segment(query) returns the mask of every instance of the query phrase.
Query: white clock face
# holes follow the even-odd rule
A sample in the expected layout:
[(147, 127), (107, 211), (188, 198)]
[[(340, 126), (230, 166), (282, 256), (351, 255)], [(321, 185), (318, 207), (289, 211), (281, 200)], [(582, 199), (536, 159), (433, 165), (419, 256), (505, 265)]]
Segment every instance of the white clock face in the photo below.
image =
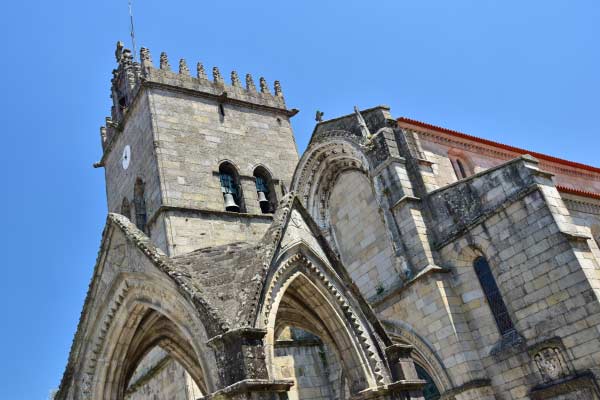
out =
[(123, 152), (121, 160), (123, 169), (125, 169), (125, 170), (129, 167), (131, 156), (131, 150), (130, 145), (126, 145), (124, 149), (123, 148)]

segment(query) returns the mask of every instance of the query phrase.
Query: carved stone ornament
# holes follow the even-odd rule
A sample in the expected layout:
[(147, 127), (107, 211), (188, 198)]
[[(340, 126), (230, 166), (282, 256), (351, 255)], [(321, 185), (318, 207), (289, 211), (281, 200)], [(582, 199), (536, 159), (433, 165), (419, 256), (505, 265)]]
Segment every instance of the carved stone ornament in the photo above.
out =
[(540, 350), (533, 357), (537, 368), (545, 382), (553, 381), (568, 375), (568, 370), (560, 349), (557, 347), (549, 347)]

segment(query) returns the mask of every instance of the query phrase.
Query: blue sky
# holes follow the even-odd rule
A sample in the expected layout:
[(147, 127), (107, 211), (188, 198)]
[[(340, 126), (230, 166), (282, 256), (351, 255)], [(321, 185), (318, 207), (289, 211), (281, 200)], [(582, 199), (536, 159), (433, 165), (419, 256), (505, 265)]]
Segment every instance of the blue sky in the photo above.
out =
[[(600, 2), (594, 1), (420, 1), (259, 1), (135, 0), (137, 43), (150, 48), (157, 63), (160, 51), (167, 51), (173, 66), (183, 56), (191, 66), (201, 59), (208, 69), (217, 64), (225, 77), (232, 70), (281, 81), (288, 106), (302, 110), (292, 121), (300, 147), (303, 151), (314, 125), (315, 110), (320, 108), (328, 119), (351, 112), (355, 104), (364, 109), (379, 104), (390, 104), (394, 117), (405, 116), (536, 151), (599, 166), (600, 131), (598, 124)], [(5, 2), (0, 16), (2, 44), (0, 115), (1, 130), (0, 163), (3, 221), (0, 296), (4, 317), (0, 337), (0, 399), (46, 399), (50, 390), (57, 386), (62, 375), (99, 246), (106, 213), (103, 170), (91, 167), (100, 157), (99, 127), (109, 113), (109, 84), (114, 63), (114, 43), (120, 39), (129, 43), (127, 1), (54, 1)]]

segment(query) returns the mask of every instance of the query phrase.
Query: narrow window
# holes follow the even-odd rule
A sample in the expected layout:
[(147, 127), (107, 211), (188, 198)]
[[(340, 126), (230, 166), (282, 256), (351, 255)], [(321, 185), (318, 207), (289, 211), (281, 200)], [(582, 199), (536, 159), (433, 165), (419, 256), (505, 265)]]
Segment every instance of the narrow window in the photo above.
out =
[(225, 112), (223, 104), (219, 104), (219, 113), (221, 117), (224, 117), (225, 116)]
[(241, 212), (241, 195), (238, 175), (234, 167), (228, 163), (222, 163), (219, 169), (219, 174), (221, 189), (223, 194), (225, 210), (235, 212)]
[(147, 219), (145, 197), (145, 185), (143, 181), (139, 178), (137, 178), (134, 188), (134, 197), (135, 219), (135, 224), (141, 231), (146, 232), (146, 227)]
[(119, 110), (122, 112), (126, 110), (126, 99), (125, 97), (121, 97), (118, 102), (119, 106)]
[(467, 174), (462, 162), (461, 161), (460, 159), (456, 159), (455, 161), (458, 168), (459, 176), (460, 174), (459, 179), (463, 179), (467, 177)]
[(474, 262), (474, 268), (489, 305), (499, 330), (502, 336), (515, 331), (513, 324), (496, 282), (493, 276), (488, 262), (485, 257), (478, 257)]
[(416, 373), (417, 371), (417, 376), (421, 379), (427, 381), (423, 388), (423, 392), (424, 400), (438, 400), (440, 397), (440, 393), (432, 378), (428, 372), (422, 367), (419, 364), (415, 363)]
[(127, 198), (123, 198), (122, 204), (121, 207), (121, 214), (131, 220), (131, 207), (129, 202)]
[(259, 205), (262, 213), (270, 213), (274, 212), (276, 202), (275, 193), (272, 180), (270, 175), (266, 169), (262, 167), (258, 167), (254, 172), (255, 183)]

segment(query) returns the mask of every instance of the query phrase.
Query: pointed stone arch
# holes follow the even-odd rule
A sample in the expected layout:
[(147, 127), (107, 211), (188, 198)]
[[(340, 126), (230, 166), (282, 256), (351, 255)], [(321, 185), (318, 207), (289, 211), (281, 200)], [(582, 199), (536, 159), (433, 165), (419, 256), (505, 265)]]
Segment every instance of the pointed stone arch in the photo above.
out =
[(173, 287), (164, 282), (144, 276), (124, 276), (116, 282), (103, 312), (90, 332), (89, 344), (85, 350), (83, 376), (76, 380), (77, 384), (75, 399), (94, 398), (123, 399), (126, 387), (138, 364), (149, 351), (158, 345), (164, 350), (188, 372), (203, 393), (208, 393), (215, 390), (215, 381), (214, 372), (208, 367), (215, 364), (213, 352), (206, 347), (207, 334), (197, 310)]
[(414, 347), (412, 354), (413, 359), (423, 368), (427, 371), (440, 391), (443, 393), (452, 389), (455, 385), (447, 371), (441, 358), (436, 351), (434, 346), (425, 338), (417, 333), (412, 326), (403, 321), (395, 320), (383, 320), (382, 323), (388, 332), (392, 340), (396, 343), (406, 344)]
[[(400, 280), (406, 276), (406, 261), (403, 254), (398, 227), (388, 206), (381, 179), (374, 179), (372, 160), (367, 153), (364, 146), (354, 141), (350, 136), (334, 136), (323, 142), (317, 143), (310, 147), (302, 158), (295, 173), (292, 187), (332, 248), (343, 261), (354, 281), (358, 282), (363, 295), (369, 298), (373, 298), (398, 285)], [(357, 230), (356, 223), (366, 228)]]
[(321, 229), (327, 234), (329, 230), (327, 208), (327, 204), (329, 193), (341, 173), (350, 170), (357, 170), (369, 175), (370, 165), (368, 158), (358, 144), (347, 138), (339, 137), (310, 148), (302, 157), (295, 172), (292, 184), (292, 191), (295, 191), (304, 206)]
[(352, 393), (374, 388), (391, 381), (385, 363), (382, 346), (385, 338), (378, 338), (368, 319), (354, 299), (348, 297), (347, 290), (334, 272), (309, 255), (296, 253), (283, 262), (271, 277), (261, 311), (259, 325), (267, 331), (265, 345), (268, 363), (273, 369), (273, 358), (276, 333), (281, 324), (289, 323), (317, 335), (335, 349), (343, 367), (343, 372), (352, 384), (350, 389)]

